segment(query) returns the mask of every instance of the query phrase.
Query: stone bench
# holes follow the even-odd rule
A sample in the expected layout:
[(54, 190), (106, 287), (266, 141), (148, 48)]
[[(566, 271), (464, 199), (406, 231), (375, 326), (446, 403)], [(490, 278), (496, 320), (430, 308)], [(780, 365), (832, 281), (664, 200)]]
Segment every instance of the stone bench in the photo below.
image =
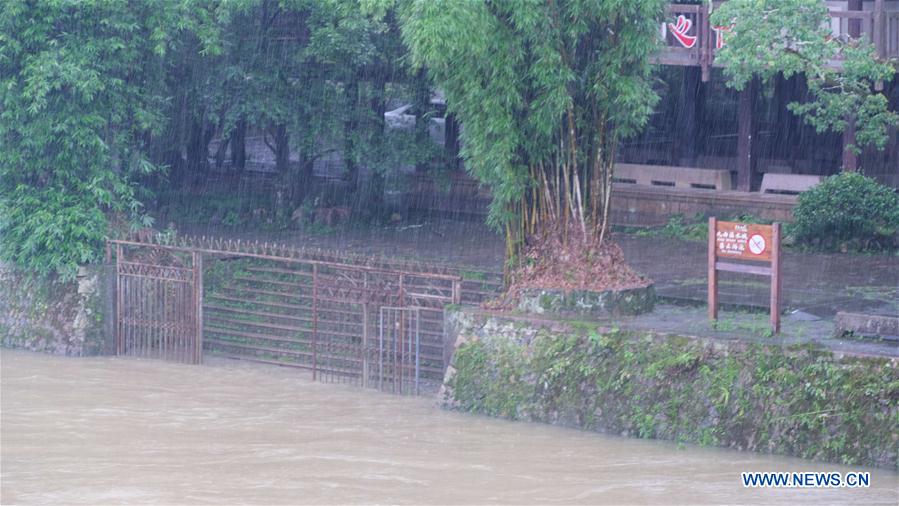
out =
[(729, 170), (693, 168), (689, 167), (651, 165), (618, 163), (615, 167), (614, 181), (620, 183), (628, 183), (641, 185), (683, 188), (693, 188), (717, 190), (732, 190), (731, 174)]
[(760, 189), (760, 193), (766, 193), (797, 194), (804, 192), (822, 181), (823, 177), (814, 175), (804, 175), (773, 173), (764, 173)]
[(895, 341), (899, 341), (899, 317), (874, 314), (853, 313), (840, 311), (836, 315), (834, 320), (835, 334), (838, 338), (850, 334), (865, 337), (872, 337)]

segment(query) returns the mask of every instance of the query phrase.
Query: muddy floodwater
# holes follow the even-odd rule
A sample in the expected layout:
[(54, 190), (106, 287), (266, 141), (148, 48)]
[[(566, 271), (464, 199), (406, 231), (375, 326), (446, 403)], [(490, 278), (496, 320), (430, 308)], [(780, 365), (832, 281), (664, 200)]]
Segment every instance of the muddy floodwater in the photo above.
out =
[[(410, 504), (509, 503), (522, 504), (595, 503), (666, 504), (671, 503), (898, 504), (899, 476), (892, 470), (853, 468), (801, 460), (614, 437), (527, 423), (516, 423), (441, 410), (428, 398), (402, 398), (340, 385), (314, 383), (297, 370), (223, 362), (192, 366), (146, 360), (113, 358), (65, 358), (7, 350), (0, 351), (0, 494), (2, 504), (103, 504), (118, 503), (209, 504), (393, 503)], [(870, 489), (745, 489), (740, 482), (740, 471), (872, 471)]]

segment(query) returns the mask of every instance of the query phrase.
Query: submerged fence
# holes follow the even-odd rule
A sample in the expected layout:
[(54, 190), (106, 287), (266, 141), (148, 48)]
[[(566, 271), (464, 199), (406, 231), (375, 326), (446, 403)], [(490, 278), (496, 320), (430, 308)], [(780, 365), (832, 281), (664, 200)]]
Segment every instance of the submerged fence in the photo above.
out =
[[(478, 302), (499, 288), (499, 280), (467, 279), (447, 266), (355, 256), (331, 251), (297, 248), (282, 244), (188, 237), (173, 242), (110, 240), (107, 255), (115, 254), (117, 278), (116, 299), (116, 349), (119, 354), (197, 363), (207, 354), (311, 370), (314, 380), (349, 383), (405, 394), (418, 392), (424, 384), (439, 383), (444, 371), (443, 314), (445, 305)], [(216, 280), (204, 284), (204, 267)]]

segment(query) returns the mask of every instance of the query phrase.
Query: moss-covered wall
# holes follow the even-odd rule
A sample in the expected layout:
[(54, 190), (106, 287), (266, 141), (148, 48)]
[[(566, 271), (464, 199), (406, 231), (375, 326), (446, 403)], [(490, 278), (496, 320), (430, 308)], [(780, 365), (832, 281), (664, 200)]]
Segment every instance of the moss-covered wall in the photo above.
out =
[(519, 420), (538, 421), (624, 435), (782, 454), (849, 464), (873, 465), (896, 468), (899, 449), (899, 359), (839, 356), (830, 352), (808, 347), (786, 349), (775, 345), (724, 342), (675, 336), (660, 336), (611, 330), (601, 331), (589, 324), (532, 323), (461, 311), (449, 315), (447, 328), (457, 347), (440, 396), (445, 407)]
[(110, 298), (107, 269), (101, 266), (82, 267), (76, 280), (66, 283), (50, 278), (37, 277), (17, 270), (8, 264), (0, 263), (0, 346), (19, 348), (55, 354), (76, 356), (101, 354), (110, 352), (110, 324), (108, 316), (112, 307)]

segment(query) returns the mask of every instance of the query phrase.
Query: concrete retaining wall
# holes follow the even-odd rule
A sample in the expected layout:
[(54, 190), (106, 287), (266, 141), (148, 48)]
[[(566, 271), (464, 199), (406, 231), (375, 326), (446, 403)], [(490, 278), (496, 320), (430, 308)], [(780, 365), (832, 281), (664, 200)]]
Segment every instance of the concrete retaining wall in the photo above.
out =
[(636, 315), (652, 311), (655, 303), (655, 293), (652, 284), (644, 287), (618, 290), (595, 291), (587, 290), (523, 289), (520, 294), (519, 310), (530, 313), (539, 314), (568, 315), (588, 315), (594, 317)]
[(792, 347), (604, 329), (591, 322), (528, 319), (474, 310), (458, 310), (447, 314), (446, 333), (455, 350), (439, 396), (443, 407), (512, 419), (543, 422), (632, 437), (663, 439), (695, 444), (783, 454), (846, 464), (873, 465), (896, 469), (899, 458), (899, 357), (847, 356), (808, 346)]

